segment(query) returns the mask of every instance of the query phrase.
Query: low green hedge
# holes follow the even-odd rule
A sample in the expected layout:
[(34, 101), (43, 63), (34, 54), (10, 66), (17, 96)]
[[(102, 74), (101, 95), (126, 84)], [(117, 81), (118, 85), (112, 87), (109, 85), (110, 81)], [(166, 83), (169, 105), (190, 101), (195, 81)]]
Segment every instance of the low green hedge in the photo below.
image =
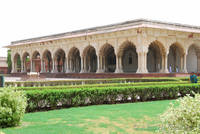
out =
[(156, 85), (160, 85), (177, 84), (187, 84), (191, 82), (187, 81), (165, 81), (163, 82), (144, 82), (128, 83), (117, 83), (101, 84), (90, 84), (80, 85), (76, 85), (60, 86), (54, 86), (38, 87), (17, 87), (14, 89), (21, 90), (37, 90), (54, 89), (70, 89), (74, 88), (78, 89), (81, 88), (79, 89), (86, 88), (92, 88), (99, 87), (97, 88), (112, 87), (118, 87), (135, 86), (139, 86)]
[(5, 82), (5, 86), (8, 87), (34, 87), (47, 86), (51, 86), (68, 85), (76, 85), (93, 84), (97, 84), (120, 83), (140, 82), (153, 82), (170, 81), (182, 81), (178, 78), (119, 78), (117, 79), (96, 79), (78, 80), (66, 80), (48, 81), (27, 81), (9, 82)]
[(200, 92), (200, 85), (198, 84), (185, 84), (175, 85), (171, 84), (173, 85), (163, 85), (141, 86), (135, 87), (131, 86), (123, 87), (108, 87), (100, 88), (96, 87), (94, 88), (72, 89), (67, 90), (63, 89), (57, 90), (58, 89), (44, 90), (26, 90), (26, 93), (28, 100), (27, 112), (42, 110), (53, 109), (60, 107), (68, 107), (88, 105), (109, 104), (128, 102), (145, 101), (156, 100), (171, 99), (175, 99), (181, 96), (185, 96), (187, 94), (191, 94), (192, 91), (196, 92)]

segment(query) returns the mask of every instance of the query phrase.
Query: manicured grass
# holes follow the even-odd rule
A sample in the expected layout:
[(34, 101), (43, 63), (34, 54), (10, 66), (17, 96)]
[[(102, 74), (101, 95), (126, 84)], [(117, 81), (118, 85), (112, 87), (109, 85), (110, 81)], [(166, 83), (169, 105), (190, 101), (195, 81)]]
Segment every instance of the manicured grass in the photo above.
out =
[(167, 100), (163, 101), (142, 102), (136, 103), (119, 104), (111, 105), (100, 105), (84, 107), (77, 107), (65, 109), (43, 112), (29, 113), (25, 114), (24, 118), (20, 127), (3, 129), (2, 131), (6, 134), (103, 134), (101, 133), (110, 134), (141, 134), (153, 134), (158, 129), (159, 121), (158, 115), (164, 112), (169, 105), (170, 102), (175, 102), (172, 100)]

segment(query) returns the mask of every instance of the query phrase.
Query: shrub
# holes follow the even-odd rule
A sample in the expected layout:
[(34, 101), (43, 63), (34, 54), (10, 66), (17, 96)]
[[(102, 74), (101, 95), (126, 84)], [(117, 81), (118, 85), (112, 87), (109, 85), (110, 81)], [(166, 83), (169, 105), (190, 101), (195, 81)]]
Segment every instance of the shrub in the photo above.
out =
[(51, 86), (68, 85), (75, 85), (92, 84), (97, 84), (114, 83), (122, 83), (139, 82), (154, 82), (171, 81), (181, 81), (180, 79), (176, 78), (122, 78), (116, 79), (117, 78), (113, 79), (100, 79), (82, 80), (66, 80), (48, 81), (27, 81), (9, 82), (5, 82), (5, 86), (8, 87), (22, 87), (22, 86), (26, 87), (30, 87), (35, 86), (33, 87), (46, 86)]
[(19, 125), (20, 121), (23, 116), (25, 112), (25, 110), (27, 103), (25, 95), (23, 91), (17, 91), (10, 89), (9, 89), (4, 88), (0, 89), (0, 128), (11, 127), (11, 126), (15, 126)]
[(161, 116), (161, 120), (162, 126), (161, 124), (160, 132), (166, 134), (166, 133), (173, 134), (199, 134), (200, 132), (200, 94), (197, 94), (193, 97), (192, 97), (188, 95), (184, 97), (177, 100), (176, 104), (178, 104), (178, 106), (171, 104), (171, 105), (167, 111), (162, 115)]
[(16, 87), (13, 89), (22, 90), (36, 90), (53, 89), (70, 89), (74, 88), (78, 89), (87, 88), (92, 88), (99, 87), (97, 88), (112, 87), (122, 87), (139, 86), (156, 85), (160, 85), (177, 84), (187, 84), (190, 82), (180, 81), (181, 82), (177, 81), (165, 81), (163, 82), (143, 82), (127, 83), (116, 83), (100, 84), (92, 84), (76, 85), (60, 86), (53, 86), (37, 87)]
[(37, 89), (31, 90), (25, 90), (28, 100), (28, 105), (26, 110), (29, 112), (31, 111), (35, 111), (43, 109), (45, 110), (49, 109), (53, 109), (57, 107), (69, 107), (86, 105), (109, 104), (129, 102), (144, 101), (158, 100), (171, 99), (175, 99), (179, 97), (184, 96), (187, 94), (191, 94), (193, 90), (195, 92), (200, 92), (200, 85), (198, 84), (178, 84), (176, 85), (158, 85), (136, 86), (114, 87), (101, 87), (87, 88), (71, 89), (65, 88), (67, 89), (51, 89), (35, 90)]

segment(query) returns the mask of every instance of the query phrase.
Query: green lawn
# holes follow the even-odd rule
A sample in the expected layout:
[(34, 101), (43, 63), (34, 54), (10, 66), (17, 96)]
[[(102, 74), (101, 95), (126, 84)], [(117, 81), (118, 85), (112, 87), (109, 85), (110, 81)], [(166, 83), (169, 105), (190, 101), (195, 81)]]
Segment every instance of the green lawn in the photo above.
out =
[(164, 112), (164, 110), (168, 107), (170, 102), (175, 102), (171, 100), (167, 100), (165, 101), (156, 101), (150, 102), (130, 103), (125, 104), (105, 105), (100, 105), (84, 107), (79, 107), (57, 110), (49, 111), (45, 112), (27, 113), (24, 117), (21, 126), (13, 128), (8, 128), (1, 130), (6, 134), (103, 134), (113, 134), (153, 134), (158, 128), (159, 121), (158, 120), (158, 115)]

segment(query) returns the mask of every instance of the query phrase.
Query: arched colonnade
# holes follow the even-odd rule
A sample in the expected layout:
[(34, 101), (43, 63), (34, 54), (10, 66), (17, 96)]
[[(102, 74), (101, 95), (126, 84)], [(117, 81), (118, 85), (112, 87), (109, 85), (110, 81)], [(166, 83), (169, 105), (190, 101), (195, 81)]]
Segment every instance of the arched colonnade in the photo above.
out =
[(137, 46), (129, 40), (124, 42), (116, 48), (113, 44), (106, 43), (97, 50), (94, 46), (90, 45), (86, 46), (82, 51), (77, 47), (71, 47), (66, 53), (65, 49), (60, 48), (53, 52), (47, 49), (42, 52), (35, 51), (32, 53), (27, 52), (19, 53), (15, 53), (12, 60), (12, 73), (21, 72), (30, 72), (53, 73), (107, 73), (111, 72), (120, 73), (158, 73), (181, 72), (197, 72), (200, 65), (200, 49), (197, 45), (193, 44), (189, 46), (189, 47), (186, 51), (181, 44), (176, 42), (171, 44), (168, 49), (160, 42), (156, 40), (152, 42), (144, 49), (140, 52), (141, 46)]

